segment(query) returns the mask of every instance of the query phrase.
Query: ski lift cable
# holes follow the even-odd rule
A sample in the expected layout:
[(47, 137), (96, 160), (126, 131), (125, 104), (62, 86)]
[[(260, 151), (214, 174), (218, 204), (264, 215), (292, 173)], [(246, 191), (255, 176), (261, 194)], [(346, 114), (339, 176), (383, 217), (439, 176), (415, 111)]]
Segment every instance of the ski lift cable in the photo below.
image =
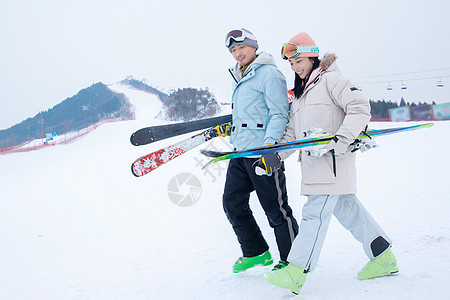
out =
[(450, 70), (450, 68), (442, 68), (440, 69), (436, 69), (420, 71), (407, 72), (401, 73), (391, 74), (381, 75), (365, 76), (357, 77), (353, 77), (352, 80), (358, 79), (371, 78), (383, 77), (396, 76), (413, 74), (424, 73), (433, 72), (437, 71)]
[(450, 75), (445, 75), (443, 76), (438, 76), (426, 77), (409, 79), (393, 80), (374, 81), (370, 82), (356, 82), (359, 84), (373, 84), (381, 83), (400, 82), (405, 82), (421, 80), (434, 79), (439, 78), (443, 78), (450, 77)]

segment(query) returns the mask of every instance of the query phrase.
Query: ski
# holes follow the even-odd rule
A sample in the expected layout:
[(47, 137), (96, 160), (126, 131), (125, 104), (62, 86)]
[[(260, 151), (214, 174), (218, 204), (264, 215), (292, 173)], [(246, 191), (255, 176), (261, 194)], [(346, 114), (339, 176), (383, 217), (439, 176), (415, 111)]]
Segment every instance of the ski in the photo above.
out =
[(216, 129), (210, 128), (193, 136), (176, 143), (167, 147), (163, 148), (141, 157), (133, 162), (131, 166), (131, 170), (133, 175), (137, 177), (141, 177), (145, 175), (154, 170), (160, 166), (170, 161), (192, 149), (209, 140), (213, 138), (218, 136)]
[[(269, 153), (286, 151), (329, 143), (334, 136), (329, 135), (313, 138), (309, 138), (290, 142), (245, 150), (239, 151), (221, 152), (202, 149), (201, 153), (209, 157), (215, 158), (202, 167), (204, 168), (213, 163), (224, 160), (263, 154)], [(367, 138), (391, 134), (404, 131), (416, 130), (433, 126), (433, 123), (422, 124), (409, 126), (376, 130), (369, 130), (360, 134), (357, 138), (354, 143), (363, 138)]]
[(148, 144), (168, 138), (179, 135), (203, 129), (211, 127), (220, 124), (231, 122), (232, 119), (231, 114), (227, 115), (199, 120), (186, 122), (170, 124), (153, 126), (143, 128), (138, 130), (131, 135), (130, 140), (131, 144), (135, 146), (139, 146)]

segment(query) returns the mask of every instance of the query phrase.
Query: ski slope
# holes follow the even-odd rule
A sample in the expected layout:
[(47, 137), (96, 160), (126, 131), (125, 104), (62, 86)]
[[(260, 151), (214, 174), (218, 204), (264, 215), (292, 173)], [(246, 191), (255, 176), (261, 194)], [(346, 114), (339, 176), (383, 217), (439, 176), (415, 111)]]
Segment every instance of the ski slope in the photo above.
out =
[[(115, 84), (112, 89), (126, 94), (136, 109), (136, 120), (104, 124), (85, 137), (71, 144), (45, 148), (41, 150), (0, 156), (0, 299), (9, 299), (448, 299), (450, 295), (450, 231), (449, 214), (450, 186), (448, 178), (450, 159), (448, 154), (450, 122), (436, 122), (432, 128), (377, 138), (380, 148), (358, 155), (359, 197), (394, 241), (393, 250), (398, 259), (400, 271), (397, 275), (365, 281), (356, 280), (356, 273), (368, 261), (361, 247), (333, 218), (318, 266), (309, 276), (299, 297), (269, 284), (261, 277), (270, 267), (258, 268), (239, 274), (232, 274), (231, 266), (241, 254), (236, 238), (222, 210), (221, 200), (227, 163), (221, 162), (206, 170), (200, 168), (208, 160), (195, 149), (141, 178), (136, 178), (131, 174), (130, 165), (138, 157), (178, 141), (179, 137), (140, 147), (131, 146), (129, 135), (140, 127), (161, 122), (155, 118), (160, 108), (160, 101), (155, 96)], [(290, 203), (299, 221), (305, 198), (299, 196), (300, 170), (295, 156), (291, 156), (286, 163)], [(176, 205), (171, 201), (173, 192), (183, 195), (193, 192), (188, 185), (181, 185), (178, 191), (173, 191), (173, 177), (182, 173), (193, 175), (202, 185), (196, 189), (196, 203), (186, 207)], [(279, 260), (274, 237), (256, 197), (252, 195), (251, 202), (255, 215), (268, 242), (274, 259)], [(211, 148), (224, 149), (229, 147), (222, 138), (216, 138), (204, 145)], [(373, 129), (404, 125), (397, 123), (373, 123)]]

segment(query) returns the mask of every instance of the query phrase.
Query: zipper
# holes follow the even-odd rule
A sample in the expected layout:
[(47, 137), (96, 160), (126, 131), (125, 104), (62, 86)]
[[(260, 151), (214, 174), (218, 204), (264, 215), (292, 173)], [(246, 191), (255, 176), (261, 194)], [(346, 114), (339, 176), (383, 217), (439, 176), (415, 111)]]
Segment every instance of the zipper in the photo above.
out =
[(314, 82), (309, 83), (309, 85), (305, 87), (304, 91), (300, 98), (299, 97), (299, 102), (306, 94), (306, 93), (316, 85), (320, 79), (323, 73), (324, 72), (322, 72), (317, 75), (317, 77), (312, 81)]
[(237, 85), (239, 83), (232, 71), (231, 69), (228, 69), (229, 72), (233, 78)]
[(244, 80), (245, 79), (246, 81), (246, 77), (253, 69), (252, 70), (250, 66), (246, 69), (246, 70), (242, 76), (241, 80), (239, 82), (237, 79), (231, 68), (229, 69), (228, 70), (231, 75), (236, 83), (237, 84), (238, 84)]
[(305, 88), (304, 93), (303, 93), (304, 95), (307, 91), (311, 90), (309, 89), (311, 88), (317, 84), (321, 77), (323, 73), (319, 73), (317, 77), (306, 87)]

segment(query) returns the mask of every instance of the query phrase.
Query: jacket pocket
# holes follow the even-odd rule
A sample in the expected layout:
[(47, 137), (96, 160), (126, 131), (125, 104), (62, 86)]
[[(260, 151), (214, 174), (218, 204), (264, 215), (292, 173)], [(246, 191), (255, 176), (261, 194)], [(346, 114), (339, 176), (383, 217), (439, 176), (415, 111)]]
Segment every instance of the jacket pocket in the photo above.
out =
[(301, 157), (302, 175), (302, 179), (303, 183), (308, 185), (321, 184), (332, 184), (336, 182), (336, 178), (333, 171), (333, 160), (331, 154), (326, 154), (320, 157), (312, 157), (308, 156), (303, 152)]
[(263, 146), (264, 138), (266, 131), (266, 124), (261, 120), (246, 120), (248, 121), (235, 124), (232, 130), (232, 143), (238, 150), (247, 149)]
[(302, 122), (303, 126), (301, 127), (305, 130), (308, 130), (312, 128), (321, 128), (331, 134), (333, 134), (332, 129), (333, 131), (333, 119), (331, 109), (332, 111), (332, 106), (328, 103), (315, 103), (306, 105), (305, 111), (302, 115)]

